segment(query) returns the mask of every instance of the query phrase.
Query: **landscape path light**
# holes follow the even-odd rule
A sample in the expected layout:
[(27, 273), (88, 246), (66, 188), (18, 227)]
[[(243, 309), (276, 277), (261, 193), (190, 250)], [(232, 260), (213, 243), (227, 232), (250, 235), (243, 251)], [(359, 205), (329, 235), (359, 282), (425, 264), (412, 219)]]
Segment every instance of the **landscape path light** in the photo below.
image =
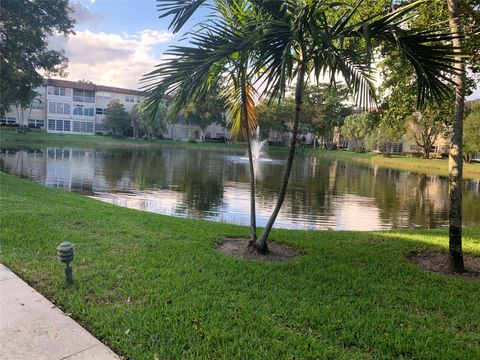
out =
[(70, 262), (73, 260), (74, 256), (74, 246), (72, 243), (68, 242), (63, 242), (57, 246), (57, 253), (59, 260), (65, 264), (65, 272), (66, 280), (67, 284), (73, 284), (73, 272), (71, 267), (70, 266)]

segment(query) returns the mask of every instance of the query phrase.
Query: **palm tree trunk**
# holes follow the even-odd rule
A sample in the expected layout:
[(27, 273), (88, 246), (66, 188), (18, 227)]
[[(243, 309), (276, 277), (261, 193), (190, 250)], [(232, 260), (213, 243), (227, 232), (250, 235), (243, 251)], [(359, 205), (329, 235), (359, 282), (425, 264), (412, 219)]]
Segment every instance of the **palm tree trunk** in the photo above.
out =
[(294, 158), (297, 139), (302, 101), (304, 89), (306, 68), (304, 61), (301, 61), (297, 75), (297, 80), (295, 92), (295, 114), (292, 132), (293, 138), (290, 145), (290, 149), (286, 168), (283, 179), (282, 185), (276, 205), (261, 235), (254, 244), (256, 249), (259, 253), (264, 254), (268, 252), (267, 240), (277, 216), (283, 203), (287, 189)]
[(254, 170), (253, 157), (251, 149), (251, 137), (247, 115), (247, 97), (246, 88), (247, 84), (246, 73), (246, 69), (242, 66), (240, 70), (241, 72), (241, 94), (242, 106), (241, 113), (243, 124), (245, 136), (245, 140), (247, 144), (247, 150), (249, 159), (250, 181), (250, 227), (251, 231), (250, 238), (250, 244), (254, 243), (257, 239), (256, 226), (256, 217), (255, 194), (255, 175)]
[[(463, 167), (462, 145), (463, 139), (463, 120), (464, 104), (465, 82), (465, 68), (463, 60), (459, 55), (455, 57), (456, 62), (454, 65), (458, 73), (455, 78), (456, 86), (455, 108), (453, 124), (453, 131), (449, 155), (450, 207), (449, 219), (450, 223), (449, 230), (449, 248), (450, 252), (449, 261), (449, 266), (452, 271), (457, 272), (465, 272), (463, 257), (462, 246), (462, 189)], [(462, 44), (458, 22), (457, 0), (448, 0), (448, 7), (450, 15), (450, 20), (449, 22), (451, 31), (454, 36), (453, 45), (458, 50), (462, 49)]]
[(255, 194), (255, 177), (254, 170), (253, 157), (251, 149), (251, 145), (250, 132), (248, 126), (248, 122), (246, 118), (247, 117), (246, 112), (246, 103), (241, 107), (245, 106), (242, 111), (242, 116), (244, 119), (245, 132), (246, 134), (247, 150), (249, 159), (250, 181), (250, 226), (251, 232), (250, 243), (255, 242), (257, 238), (256, 229), (256, 217)]

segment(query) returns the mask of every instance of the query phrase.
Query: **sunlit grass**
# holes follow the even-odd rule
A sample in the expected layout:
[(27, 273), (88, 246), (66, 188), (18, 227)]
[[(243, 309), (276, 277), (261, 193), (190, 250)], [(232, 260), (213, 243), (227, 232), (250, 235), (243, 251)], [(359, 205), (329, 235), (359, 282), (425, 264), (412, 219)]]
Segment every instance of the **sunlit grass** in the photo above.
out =
[[(356, 161), (359, 162), (373, 164), (381, 167), (426, 174), (448, 176), (448, 160), (444, 159), (430, 159), (426, 160), (417, 158), (397, 155), (390, 157), (384, 157), (383, 155), (370, 152), (368, 153), (358, 153), (350, 151), (334, 151), (315, 149), (310, 149), (309, 152), (318, 156), (323, 157), (336, 158)], [(463, 174), (465, 178), (480, 179), (480, 163), (463, 163)]]
[[(444, 230), (424, 230), (368, 232), (297, 231), (273, 230), (272, 240), (291, 244), (305, 253), (302, 257), (283, 263), (265, 263), (234, 258), (217, 252), (213, 246), (222, 236), (246, 236), (248, 228), (199, 220), (182, 219), (113, 206), (75, 194), (48, 188), (0, 173), (1, 189), (1, 261), (78, 320), (121, 355), (133, 359), (174, 359), (183, 358), (262, 359), (326, 359), (405, 358), (470, 359), (480, 358), (480, 301), (480, 282), (457, 279), (425, 272), (411, 265), (404, 257), (411, 250), (433, 247), (446, 248), (447, 236)], [(55, 246), (62, 241), (72, 241), (76, 247), (76, 257), (73, 263), (76, 285), (71, 288), (65, 287), (62, 266), (55, 257)], [(480, 254), (480, 228), (467, 228), (465, 232), (465, 248), (467, 252)]]

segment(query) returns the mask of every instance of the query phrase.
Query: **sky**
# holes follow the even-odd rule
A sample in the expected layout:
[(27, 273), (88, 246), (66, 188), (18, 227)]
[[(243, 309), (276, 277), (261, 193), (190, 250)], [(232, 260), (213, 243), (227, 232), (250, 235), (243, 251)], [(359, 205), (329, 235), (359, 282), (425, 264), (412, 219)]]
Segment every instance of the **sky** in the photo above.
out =
[[(64, 49), (69, 60), (69, 66), (67, 70), (69, 80), (89, 80), (97, 84), (135, 89), (141, 86), (140, 81), (141, 77), (154, 69), (165, 57), (164, 52), (170, 46), (178, 43), (185, 31), (191, 30), (191, 26), (207, 16), (209, 10), (203, 10), (190, 20), (180, 34), (174, 34), (168, 29), (169, 19), (159, 19), (155, 0), (71, 0), (70, 4), (74, 11), (72, 16), (76, 19), (75, 35), (66, 36), (54, 36), (50, 38), (49, 46), (54, 49)], [(480, 85), (478, 87), (468, 99), (480, 99)]]
[[(161, 62), (164, 57), (163, 53), (169, 46), (178, 42), (183, 34), (174, 34), (168, 30), (169, 23), (167, 19), (159, 19), (155, 0), (71, 0), (70, 4), (74, 10), (73, 14), (76, 24), (74, 30), (76, 35), (62, 36), (54, 36), (49, 39), (49, 47), (53, 49), (64, 49), (69, 60), (69, 65), (67, 71), (69, 80), (77, 81), (83, 79), (92, 81), (97, 84), (136, 89), (140, 87), (139, 81), (143, 75), (153, 70), (154, 66)], [(193, 18), (191, 23), (200, 21)]]

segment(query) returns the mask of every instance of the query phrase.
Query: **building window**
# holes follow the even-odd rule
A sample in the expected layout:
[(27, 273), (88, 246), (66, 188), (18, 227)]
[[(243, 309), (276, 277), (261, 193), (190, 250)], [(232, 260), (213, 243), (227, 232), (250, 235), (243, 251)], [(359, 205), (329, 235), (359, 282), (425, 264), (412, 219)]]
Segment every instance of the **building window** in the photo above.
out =
[(63, 131), (63, 120), (56, 120), (56, 125), (55, 130), (58, 131)]
[(63, 132), (70, 132), (71, 130), (71, 122), (70, 120), (56, 119), (48, 119), (48, 130), (50, 131)]
[(102, 99), (109, 100), (111, 98), (111, 94), (110, 93), (102, 92), (98, 92), (97, 91), (96, 96), (98, 99)]
[(96, 114), (99, 115), (103, 115), (103, 109), (101, 108), (96, 108)]
[(125, 98), (125, 101), (128, 102), (133, 102), (131, 103), (135, 102), (135, 98), (136, 97), (127, 95)]
[(94, 115), (93, 108), (85, 108), (81, 105), (77, 105), (74, 109), (73, 111), (73, 115), (82, 116), (89, 116), (93, 117)]
[(43, 127), (44, 125), (44, 120), (36, 119), (28, 119), (28, 124), (29, 126), (38, 127)]
[(79, 121), (73, 121), (72, 127), (72, 131), (74, 132), (81, 133), (93, 133), (93, 126), (94, 128), (93, 122)]
[(141, 98), (139, 97), (137, 97), (137, 103), (140, 103), (141, 102)]
[(51, 114), (70, 114), (70, 103), (52, 102), (50, 101), (48, 104), (48, 112)]
[(1, 118), (0, 121), (1, 124), (14, 124), (16, 123), (16, 119), (11, 117), (6, 117), (8, 118)]
[(66, 96), (67, 94), (66, 88), (64, 87), (49, 86), (48, 89), (48, 94), (52, 95), (61, 96)]
[(63, 87), (54, 87), (53, 92), (54, 95), (63, 96), (65, 96), (65, 88)]
[(31, 109), (44, 110), (44, 104), (37, 102), (33, 102), (30, 106)]
[(95, 95), (94, 91), (90, 90), (87, 90), (73, 89), (73, 100), (79, 102), (95, 103)]

